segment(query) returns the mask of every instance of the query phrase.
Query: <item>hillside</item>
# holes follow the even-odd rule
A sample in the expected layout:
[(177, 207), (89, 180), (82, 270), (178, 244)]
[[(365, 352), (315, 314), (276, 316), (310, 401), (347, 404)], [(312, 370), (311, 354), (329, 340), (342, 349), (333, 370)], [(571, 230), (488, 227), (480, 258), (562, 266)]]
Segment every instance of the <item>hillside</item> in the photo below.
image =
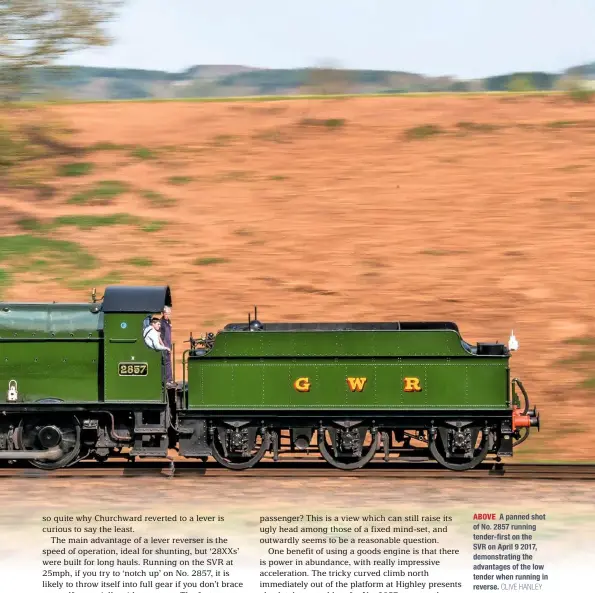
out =
[(42, 95), (63, 99), (91, 100), (169, 98), (312, 94), (330, 93), (339, 94), (429, 92), (505, 91), (510, 89), (516, 79), (521, 79), (524, 85), (536, 90), (554, 89), (565, 77), (593, 78), (594, 64), (572, 67), (563, 73), (531, 72), (516, 72), (475, 80), (460, 80), (452, 76), (430, 77), (417, 73), (396, 71), (309, 69), (267, 69), (236, 65), (198, 65), (178, 73), (148, 70), (83, 67), (60, 67), (33, 71), (33, 84), (27, 95), (27, 99)]
[(522, 454), (544, 458), (595, 459), (595, 443), (591, 430), (595, 377), (591, 363), (595, 355), (595, 287), (591, 263), (595, 255), (592, 145), (595, 140), (595, 105), (557, 97), (454, 96), (418, 98), (368, 98), (316, 101), (209, 103), (120, 103), (65, 105), (45, 108), (42, 113), (23, 110), (10, 125), (55, 121), (50, 143), (39, 131), (34, 148), (16, 141), (12, 156), (6, 156), (1, 196), (0, 283), (4, 300), (87, 299), (92, 287), (114, 282), (171, 284), (173, 290), (175, 335), (179, 353), (190, 332), (215, 331), (227, 323), (244, 320), (255, 303), (263, 321), (455, 320), (467, 341), (507, 340), (513, 328), (521, 347), (512, 357), (513, 376), (520, 376), (542, 414), (543, 430), (526, 444)]

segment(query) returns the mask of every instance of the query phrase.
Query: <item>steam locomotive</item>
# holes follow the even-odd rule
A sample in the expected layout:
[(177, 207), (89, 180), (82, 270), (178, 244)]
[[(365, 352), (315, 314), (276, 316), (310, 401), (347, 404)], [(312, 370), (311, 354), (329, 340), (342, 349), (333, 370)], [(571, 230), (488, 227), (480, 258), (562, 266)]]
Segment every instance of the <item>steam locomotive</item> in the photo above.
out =
[(468, 344), (462, 337), (455, 322), (306, 323), (264, 323), (249, 316), (247, 322), (227, 324), (220, 332), (195, 339), (191, 334), (182, 356), (183, 378), (170, 389), (166, 383), (162, 353), (149, 348), (141, 337), (145, 318), (173, 304), (169, 286), (107, 286), (102, 298), (85, 303), (0, 303), (0, 383), (6, 387), (5, 398), (0, 399), (0, 460), (27, 460), (35, 467), (49, 470), (71, 466), (84, 459), (104, 461), (111, 456), (167, 458), (172, 447), (184, 458), (213, 458), (222, 466), (236, 470), (253, 467), (269, 453), (275, 461), (302, 453), (321, 455), (330, 465), (343, 470), (361, 469), (374, 458), (388, 460), (434, 460), (445, 468), (458, 471), (475, 468), (488, 457), (512, 457), (514, 447), (523, 442), (540, 422), (520, 379), (510, 378), (509, 359), (516, 342)]

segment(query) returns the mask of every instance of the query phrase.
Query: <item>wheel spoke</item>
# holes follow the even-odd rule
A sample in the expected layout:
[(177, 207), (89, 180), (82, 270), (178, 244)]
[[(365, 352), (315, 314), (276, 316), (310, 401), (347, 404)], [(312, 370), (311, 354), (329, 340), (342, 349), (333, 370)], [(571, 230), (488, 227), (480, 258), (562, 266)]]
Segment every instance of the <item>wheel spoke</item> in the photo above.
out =
[[(476, 467), (486, 458), (489, 447), (489, 438), (487, 434), (480, 430), (481, 438), (480, 445), (476, 446), (476, 442), (472, 441), (471, 445), (473, 449), (472, 457), (454, 456), (447, 457), (443, 440), (438, 433), (429, 441), (429, 448), (432, 455), (439, 464), (448, 469), (455, 471), (462, 471), (472, 469)], [(472, 430), (472, 434), (475, 434)]]
[(79, 459), (81, 444), (80, 440), (81, 428), (77, 418), (73, 416), (62, 415), (57, 417), (39, 418), (23, 418), (19, 426), (18, 435), (18, 448), (24, 450), (46, 450), (52, 448), (43, 444), (38, 436), (43, 429), (50, 430), (59, 440), (56, 445), (64, 454), (58, 459), (49, 461), (43, 460), (29, 460), (30, 464), (40, 469), (50, 470), (65, 467), (74, 463)]
[[(228, 435), (235, 431), (222, 427), (215, 430), (212, 446), (212, 453), (215, 460), (223, 466), (230, 469), (237, 470), (242, 470), (250, 468), (256, 465), (264, 456), (270, 447), (271, 442), (269, 433), (267, 432), (261, 436), (261, 442), (259, 446), (257, 443), (258, 433), (253, 440), (255, 445), (247, 455), (230, 452), (227, 440)], [(244, 429), (248, 432), (251, 429)]]
[[(355, 462), (353, 456), (343, 455), (340, 454), (340, 445), (337, 441), (337, 437), (342, 433), (332, 432), (327, 429), (323, 429), (319, 430), (318, 439), (318, 444), (320, 452), (324, 459), (331, 465), (340, 469), (347, 470), (353, 470), (363, 468), (374, 456), (378, 447), (378, 435), (370, 432), (368, 428), (359, 428), (358, 433), (361, 444), (361, 457), (356, 457)], [(372, 440), (366, 452), (363, 444), (368, 434), (370, 434)], [(331, 440), (330, 447), (325, 437), (330, 432), (329, 436)], [(330, 429), (334, 431), (337, 429)]]

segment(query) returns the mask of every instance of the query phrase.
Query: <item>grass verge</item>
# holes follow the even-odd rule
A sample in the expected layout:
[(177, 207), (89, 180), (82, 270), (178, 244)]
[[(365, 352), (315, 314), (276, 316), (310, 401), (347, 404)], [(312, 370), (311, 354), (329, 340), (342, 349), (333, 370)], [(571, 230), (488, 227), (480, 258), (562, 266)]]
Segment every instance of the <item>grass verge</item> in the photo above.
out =
[(570, 366), (584, 375), (583, 381), (579, 384), (581, 388), (595, 390), (595, 337), (584, 337), (580, 338), (574, 338), (566, 340), (565, 343), (569, 345), (582, 347), (577, 353), (561, 360), (559, 364)]
[(152, 190), (144, 190), (140, 192), (141, 197), (148, 201), (152, 206), (159, 207), (173, 207), (177, 201), (160, 193)]
[(168, 178), (167, 177), (167, 182), (171, 185), (185, 185), (193, 181), (193, 177), (185, 176), (172, 176)]
[(12, 274), (8, 271), (0, 267), (0, 298), (4, 290), (9, 287), (12, 283)]
[[(525, 97), (562, 97), (567, 95), (567, 91), (551, 90), (518, 92), (502, 91), (452, 92), (413, 92), (379, 93), (340, 94), (267, 95), (254, 95), (219, 97), (161, 98), (131, 99), (109, 100), (111, 99), (65, 100), (52, 103), (69, 105), (80, 104), (125, 103), (192, 103), (199, 102), (203, 103), (252, 102), (266, 102), (316, 100), (328, 100), (350, 98), (371, 98), (402, 99), (422, 97), (431, 98), (458, 97), (468, 98), (485, 96), (504, 97), (513, 97), (519, 99)], [(19, 105), (24, 108), (46, 103), (48, 102), (24, 102)]]
[(150, 267), (156, 264), (152, 259), (144, 257), (137, 257), (128, 259), (124, 262), (132, 266), (139, 267)]
[(404, 135), (407, 140), (414, 140), (425, 139), (439, 135), (444, 133), (446, 131), (438, 125), (430, 124), (426, 124), (413, 127), (405, 130)]
[(77, 269), (91, 269), (96, 265), (97, 259), (76, 243), (69, 241), (52, 239), (31, 234), (0, 236), (0, 263), (8, 263), (13, 270), (24, 271), (40, 268), (73, 267)]
[(152, 232), (160, 230), (166, 226), (167, 221), (145, 219), (127, 214), (116, 214), (112, 215), (79, 215), (63, 216), (47, 221), (41, 221), (35, 218), (21, 218), (17, 222), (20, 228), (26, 231), (37, 233), (45, 233), (56, 230), (62, 227), (75, 227), (81, 230), (90, 230), (101, 227), (121, 225), (135, 226), (141, 230), (148, 232)]
[(64, 164), (59, 166), (57, 172), (58, 176), (65, 177), (77, 177), (89, 174), (93, 169), (94, 166), (93, 163), (85, 162), (75, 162)]
[(112, 272), (104, 276), (85, 279), (68, 280), (68, 287), (74, 290), (80, 290), (91, 289), (95, 287), (105, 286), (113, 284), (118, 284), (122, 282), (122, 275), (118, 272)]
[(123, 194), (129, 190), (128, 185), (120, 181), (107, 180), (100, 181), (92, 187), (82, 192), (77, 193), (68, 200), (67, 203), (81, 205), (104, 205), (111, 204), (116, 197)]
[(220, 257), (204, 257), (202, 258), (198, 258), (193, 261), (194, 265), (202, 266), (215, 265), (219, 264), (228, 263), (229, 261), (228, 259)]

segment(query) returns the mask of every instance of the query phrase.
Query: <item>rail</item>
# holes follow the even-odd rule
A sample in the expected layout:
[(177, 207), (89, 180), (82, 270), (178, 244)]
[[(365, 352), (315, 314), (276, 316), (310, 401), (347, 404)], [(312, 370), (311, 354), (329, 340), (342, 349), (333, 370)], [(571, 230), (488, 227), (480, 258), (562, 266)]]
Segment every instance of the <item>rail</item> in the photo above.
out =
[(235, 471), (224, 468), (214, 462), (186, 461), (175, 460), (175, 471), (166, 461), (140, 460), (135, 462), (109, 461), (101, 464), (93, 461), (81, 462), (74, 467), (51, 471), (37, 470), (19, 461), (7, 468), (0, 466), (0, 478), (73, 479), (102, 479), (132, 477), (164, 477), (180, 479), (192, 478), (241, 479), (293, 479), (302, 480), (306, 478), (329, 479), (456, 479), (493, 479), (587, 481), (595, 481), (595, 464), (569, 464), (503, 463), (485, 462), (477, 468), (466, 472), (454, 472), (440, 467), (433, 462), (410, 463), (406, 462), (372, 462), (365, 467), (355, 471), (342, 471), (331, 467), (323, 461), (295, 460), (277, 464), (271, 460), (264, 460), (255, 467), (244, 471)]

